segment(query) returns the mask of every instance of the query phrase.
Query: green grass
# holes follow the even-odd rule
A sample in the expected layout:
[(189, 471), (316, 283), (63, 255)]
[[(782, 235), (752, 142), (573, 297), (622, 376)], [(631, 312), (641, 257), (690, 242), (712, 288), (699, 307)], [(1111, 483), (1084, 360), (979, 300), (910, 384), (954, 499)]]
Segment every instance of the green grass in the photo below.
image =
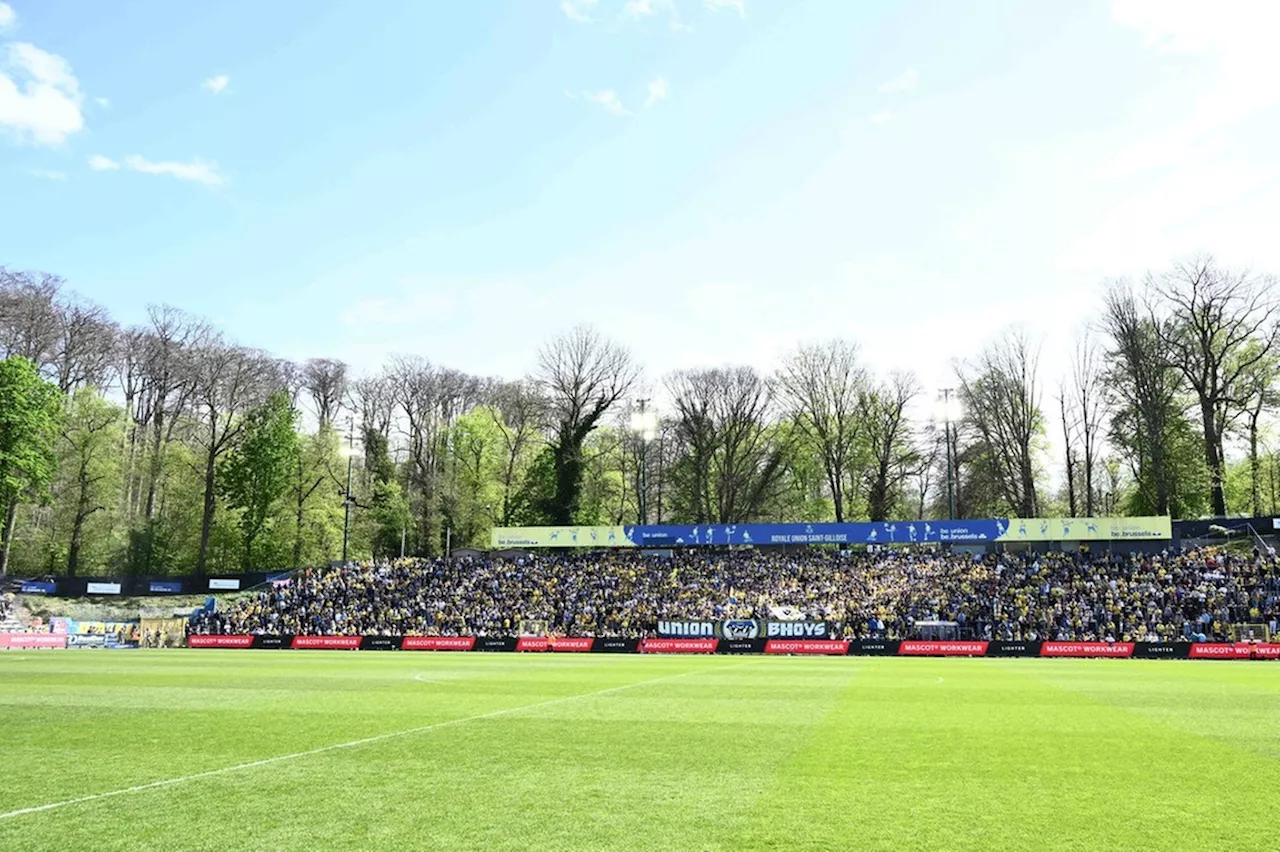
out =
[[(1254, 850), (1279, 848), (1274, 809), (1280, 763), (1280, 666), (1267, 663), (1053, 660), (583, 656), (246, 651), (0, 652), (0, 834), (0, 849), (403, 849), (483, 850), (1134, 849)], [(413, 729), (412, 733), (16, 816), (9, 812)]]

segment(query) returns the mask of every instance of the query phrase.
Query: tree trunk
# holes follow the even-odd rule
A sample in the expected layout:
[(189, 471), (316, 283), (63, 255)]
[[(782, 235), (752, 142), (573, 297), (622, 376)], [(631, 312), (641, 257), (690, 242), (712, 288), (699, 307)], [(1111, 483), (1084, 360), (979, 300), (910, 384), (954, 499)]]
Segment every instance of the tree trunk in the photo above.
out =
[(17, 500), (15, 499), (10, 501), (5, 514), (3, 529), (3, 541), (0, 545), (0, 576), (7, 575), (16, 520)]
[(1227, 513), (1220, 453), (1221, 439), (1218, 433), (1216, 414), (1211, 404), (1206, 402), (1201, 404), (1204, 435), (1204, 456), (1211, 478), (1211, 510), (1214, 517), (1225, 517)]
[(1250, 411), (1249, 428), (1249, 448), (1252, 513), (1253, 517), (1258, 517), (1262, 515), (1262, 502), (1260, 486), (1260, 481), (1261, 466), (1259, 454), (1258, 422), (1260, 415), (1260, 410)]
[(211, 529), (216, 507), (216, 450), (211, 447), (208, 453), (205, 476), (203, 506), (201, 528), (201, 534), (196, 571), (196, 575), (204, 575), (206, 571), (209, 542), (211, 535)]

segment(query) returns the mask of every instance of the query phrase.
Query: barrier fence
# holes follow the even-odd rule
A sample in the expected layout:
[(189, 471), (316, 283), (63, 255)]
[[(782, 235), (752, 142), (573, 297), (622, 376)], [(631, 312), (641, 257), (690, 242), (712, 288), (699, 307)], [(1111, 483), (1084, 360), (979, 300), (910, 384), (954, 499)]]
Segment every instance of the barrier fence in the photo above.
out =
[(702, 637), (694, 638), (668, 638), (504, 636), (489, 637), (377, 636), (194, 635), (188, 637), (189, 648), (208, 648), (397, 651), (441, 651), (571, 653), (739, 654), (843, 656), (1105, 658), (1256, 660), (1280, 660), (1280, 643), (1212, 643), (957, 641), (879, 640)]

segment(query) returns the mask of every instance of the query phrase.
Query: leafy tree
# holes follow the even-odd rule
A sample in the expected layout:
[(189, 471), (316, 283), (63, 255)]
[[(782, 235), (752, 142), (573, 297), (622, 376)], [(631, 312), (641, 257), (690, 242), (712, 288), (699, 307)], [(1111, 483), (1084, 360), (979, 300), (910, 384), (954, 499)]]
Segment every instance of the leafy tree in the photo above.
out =
[(229, 508), (240, 510), (239, 525), (243, 538), (243, 564), (245, 571), (254, 568), (254, 545), (266, 526), (276, 504), (286, 495), (293, 484), (301, 449), (295, 426), (297, 415), (286, 392), (277, 392), (246, 415), (241, 438), (233, 450), (223, 460), (219, 474), (219, 486)]
[(0, 362), (0, 504), (5, 505), (3, 541), (0, 545), (0, 575), (7, 573), (16, 523), (17, 510), (20, 503), (42, 499), (56, 472), (56, 446), (63, 413), (60, 394), (55, 386), (41, 378), (32, 362), (21, 356), (12, 356)]
[[(109, 512), (113, 494), (118, 489), (121, 476), (119, 449), (123, 435), (124, 411), (90, 388), (82, 388), (75, 393), (70, 402), (62, 431), (58, 457), (59, 475), (55, 495), (64, 506), (69, 517), (70, 532), (65, 565), (67, 575), (75, 576), (81, 565), (85, 544), (85, 526), (98, 513)], [(100, 529), (95, 531), (95, 539), (110, 538)], [(90, 548), (95, 547), (98, 541), (90, 541)]]

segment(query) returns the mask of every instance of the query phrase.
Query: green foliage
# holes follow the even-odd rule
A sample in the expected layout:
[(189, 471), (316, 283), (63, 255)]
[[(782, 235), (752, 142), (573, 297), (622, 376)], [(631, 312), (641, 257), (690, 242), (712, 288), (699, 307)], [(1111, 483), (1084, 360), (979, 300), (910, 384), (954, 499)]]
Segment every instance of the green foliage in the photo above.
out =
[(20, 503), (43, 500), (47, 497), (46, 490), (57, 472), (56, 444), (63, 414), (60, 394), (55, 386), (40, 377), (34, 365), (24, 358), (14, 356), (0, 362), (0, 506), (5, 507), (0, 547), (0, 574), (6, 573), (15, 530), (17, 509)]
[(218, 482), (226, 507), (238, 511), (243, 545), (242, 563), (245, 570), (251, 570), (259, 564), (255, 559), (254, 544), (272, 520), (273, 510), (285, 496), (293, 482), (301, 452), (300, 442), (295, 427), (297, 415), (287, 394), (279, 392), (248, 413), (239, 442), (221, 463)]

